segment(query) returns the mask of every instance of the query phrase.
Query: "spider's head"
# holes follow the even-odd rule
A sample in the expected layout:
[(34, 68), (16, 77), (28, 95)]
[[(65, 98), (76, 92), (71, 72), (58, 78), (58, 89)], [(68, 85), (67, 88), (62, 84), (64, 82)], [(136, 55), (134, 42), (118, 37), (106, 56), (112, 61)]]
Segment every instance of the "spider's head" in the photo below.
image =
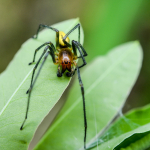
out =
[(73, 58), (71, 57), (73, 57), (71, 51), (66, 49), (62, 51), (61, 50), (59, 57), (59, 61), (61, 62), (62, 68), (62, 72), (65, 72), (65, 70), (71, 71), (71, 63)]
[[(59, 44), (61, 47), (65, 47), (68, 46), (64, 43), (63, 39), (66, 34), (64, 32), (60, 31), (59, 32)], [(70, 39), (69, 41), (69, 37), (67, 37), (65, 41), (68, 43), (69, 43)]]

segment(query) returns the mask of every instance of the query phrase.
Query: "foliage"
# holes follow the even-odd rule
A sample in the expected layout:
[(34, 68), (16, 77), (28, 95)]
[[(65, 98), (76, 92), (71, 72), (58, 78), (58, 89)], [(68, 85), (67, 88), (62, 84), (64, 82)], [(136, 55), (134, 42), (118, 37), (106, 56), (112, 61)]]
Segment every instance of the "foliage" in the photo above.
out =
[[(58, 78), (56, 75), (57, 70), (57, 66), (53, 64), (51, 57), (48, 58), (32, 91), (31, 99), (28, 118), (22, 131), (20, 131), (20, 127), (24, 119), (26, 110), (27, 100), (28, 95), (26, 93), (30, 85), (31, 80), (32, 70), (34, 65), (28, 66), (28, 63), (32, 61), (34, 50), (39, 46), (45, 42), (49, 42), (46, 40), (51, 40), (51, 42), (55, 43), (55, 32), (47, 29), (40, 32), (38, 40), (30, 39), (22, 45), (20, 49), (8, 67), (0, 76), (0, 149), (7, 150), (14, 149), (19, 149), (23, 150), (27, 148), (33, 136), (36, 129), (42, 120), (54, 106), (57, 102), (68, 85), (70, 81), (70, 78), (63, 76), (62, 78)], [(73, 28), (79, 21), (78, 19), (74, 19), (62, 22), (53, 26), (66, 32)], [(70, 38), (77, 40), (77, 36), (78, 32), (74, 32)], [(83, 32), (81, 32), (81, 42), (83, 45)], [(41, 53), (39, 52), (38, 57), (37, 55), (36, 60), (38, 59)]]
[[(122, 107), (134, 84), (137, 78), (141, 65), (142, 57), (141, 48), (138, 42), (135, 41), (122, 45), (111, 50), (107, 55), (102, 57), (98, 57), (91, 63), (86, 66), (83, 70), (81, 75), (82, 77), (85, 89), (85, 93), (87, 116), (88, 125), (87, 138), (87, 143), (100, 134), (107, 126), (115, 116)], [(81, 94), (77, 80), (70, 92), (67, 101), (65, 105), (57, 117), (52, 125), (36, 147), (35, 150), (46, 149), (44, 150), (53, 149), (57, 150), (61, 149), (70, 150), (70, 149), (75, 150), (83, 147), (84, 126), (83, 123), (83, 110)]]
[[(135, 110), (124, 116), (123, 116), (116, 122), (102, 135), (103, 131), (107, 129), (114, 118), (118, 114), (122, 108), (138, 76), (141, 67), (142, 59), (142, 53), (140, 44), (136, 41), (124, 44), (113, 49), (106, 55), (98, 57), (81, 70), (81, 75), (85, 89), (86, 108), (88, 125), (87, 138), (87, 145), (88, 149), (97, 147), (104, 150), (111, 149), (117, 150), (121, 148), (132, 147), (132, 148), (138, 145), (140, 141), (145, 142), (144, 148), (142, 144), (138, 147), (142, 150), (148, 146), (149, 132), (149, 119), (147, 119), (149, 112), (149, 106), (139, 110)], [(34, 50), (48, 39), (55, 43), (55, 32), (48, 30), (43, 30), (40, 34), (38, 40), (30, 39), (25, 43), (24, 43), (6, 70), (0, 76), (0, 111), (0, 149), (27, 149), (28, 146), (39, 124), (46, 115), (55, 105), (61, 96), (71, 79), (64, 76), (61, 78), (57, 78), (56, 73), (57, 67), (52, 62), (50, 56), (43, 68), (32, 92), (31, 103), (29, 112), (29, 116), (22, 132), (19, 129), (24, 118), (26, 106), (27, 96), (24, 92), (29, 88), (33, 66), (27, 66), (27, 63), (32, 60)], [(75, 83), (71, 89), (68, 96), (67, 101), (63, 108), (58, 115), (49, 129), (34, 149), (38, 150), (42, 149), (46, 150), (53, 149), (57, 150), (62, 149), (76, 149), (83, 149), (83, 137), (84, 133), (83, 118), (83, 113), (81, 93), (77, 77), (76, 75), (75, 79)], [(53, 25), (58, 29), (66, 32), (79, 22), (78, 19), (73, 19)], [(77, 40), (77, 32), (74, 32), (69, 38)], [(83, 45), (83, 30), (82, 32), (81, 42)], [(40, 52), (37, 57), (38, 58), (40, 56)], [(134, 143), (131, 146), (131, 141)]]

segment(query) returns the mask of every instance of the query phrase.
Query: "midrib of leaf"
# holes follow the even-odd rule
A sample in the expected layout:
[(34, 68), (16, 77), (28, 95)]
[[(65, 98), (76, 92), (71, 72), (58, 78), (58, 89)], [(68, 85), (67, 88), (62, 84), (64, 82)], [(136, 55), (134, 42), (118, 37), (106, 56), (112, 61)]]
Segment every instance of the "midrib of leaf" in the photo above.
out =
[[(99, 82), (100, 82), (116, 67), (122, 60), (123, 59), (128, 56), (128, 55), (130, 52), (130, 50), (137, 46), (137, 44), (133, 46), (129, 49), (128, 48), (128, 52), (126, 52), (126, 55), (123, 55), (125, 52), (121, 54), (121, 57), (118, 57), (117, 61), (114, 61), (116, 62), (112, 64), (99, 78), (86, 90), (85, 95), (86, 96), (92, 89), (96, 87), (97, 84), (98, 86)], [(80, 96), (68, 110), (60, 117), (50, 129), (49, 133), (65, 118), (75, 107), (80, 101), (82, 97)], [(137, 43), (136, 40), (135, 43)]]
[[(0, 113), (0, 117), (2, 114), (5, 110), (14, 96), (23, 84), (28, 77), (31, 73), (34, 67), (33, 67), (22, 81), (20, 84), (16, 89), (12, 95), (7, 102), (3, 108)], [(66, 31), (67, 33), (67, 30), (69, 31), (75, 26), (73, 25), (79, 21), (79, 19), (75, 19), (75, 20), (70, 26)], [(47, 30), (46, 28), (45, 30)]]

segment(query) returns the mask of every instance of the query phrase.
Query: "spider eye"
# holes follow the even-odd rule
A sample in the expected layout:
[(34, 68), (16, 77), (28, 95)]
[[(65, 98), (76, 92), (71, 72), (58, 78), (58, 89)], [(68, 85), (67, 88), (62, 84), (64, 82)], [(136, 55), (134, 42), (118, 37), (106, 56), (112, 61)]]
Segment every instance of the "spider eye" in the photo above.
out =
[(68, 61), (66, 61), (65, 64), (68, 64)]

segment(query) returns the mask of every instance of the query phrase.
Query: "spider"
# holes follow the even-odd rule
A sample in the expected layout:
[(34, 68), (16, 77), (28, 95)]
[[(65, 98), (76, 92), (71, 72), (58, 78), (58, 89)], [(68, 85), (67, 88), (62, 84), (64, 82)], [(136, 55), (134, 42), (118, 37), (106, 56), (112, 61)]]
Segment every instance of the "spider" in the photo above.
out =
[[(68, 77), (72, 77), (75, 73), (75, 71), (77, 71), (79, 83), (81, 87), (81, 90), (83, 102), (84, 122), (84, 129), (85, 127), (84, 134), (84, 149), (86, 149), (86, 139), (87, 127), (87, 123), (85, 107), (84, 87), (81, 79), (80, 72), (79, 68), (84, 67), (82, 66), (86, 65), (86, 62), (84, 57), (87, 56), (87, 53), (83, 47), (80, 43), (80, 24), (78, 24), (73, 28), (66, 34), (64, 32), (60, 31), (53, 27), (42, 24), (40, 24), (37, 31), (36, 35), (35, 35), (31, 38), (37, 39), (38, 37), (39, 31), (43, 28), (47, 28), (52, 30), (56, 32), (56, 47), (54, 46), (52, 42), (47, 42), (43, 44), (36, 49), (34, 53), (33, 60), (29, 65), (33, 64), (35, 62), (35, 58), (37, 53), (41, 48), (45, 46), (44, 50), (42, 54), (33, 69), (33, 71), (30, 86), (31, 87), (27, 90), (26, 94), (28, 94), (28, 99), (26, 111), (25, 118), (20, 128), (20, 130), (22, 130), (28, 115), (29, 105), (30, 101), (30, 97), (32, 89), (46, 60), (49, 55), (51, 56), (54, 64), (58, 64), (57, 77), (61, 77), (66, 71), (66, 76)], [(70, 34), (76, 29), (78, 29), (78, 41), (72, 40), (70, 45), (69, 33)], [(34, 77), (35, 71), (38, 66), (40, 62), (43, 57), (44, 57), (43, 61), (39, 69), (35, 78), (34, 80)], [(77, 64), (75, 60), (79, 59), (77, 58), (81, 58), (83, 62), (83, 64), (79, 66)], [(79, 52), (80, 56), (77, 56), (77, 49)]]

